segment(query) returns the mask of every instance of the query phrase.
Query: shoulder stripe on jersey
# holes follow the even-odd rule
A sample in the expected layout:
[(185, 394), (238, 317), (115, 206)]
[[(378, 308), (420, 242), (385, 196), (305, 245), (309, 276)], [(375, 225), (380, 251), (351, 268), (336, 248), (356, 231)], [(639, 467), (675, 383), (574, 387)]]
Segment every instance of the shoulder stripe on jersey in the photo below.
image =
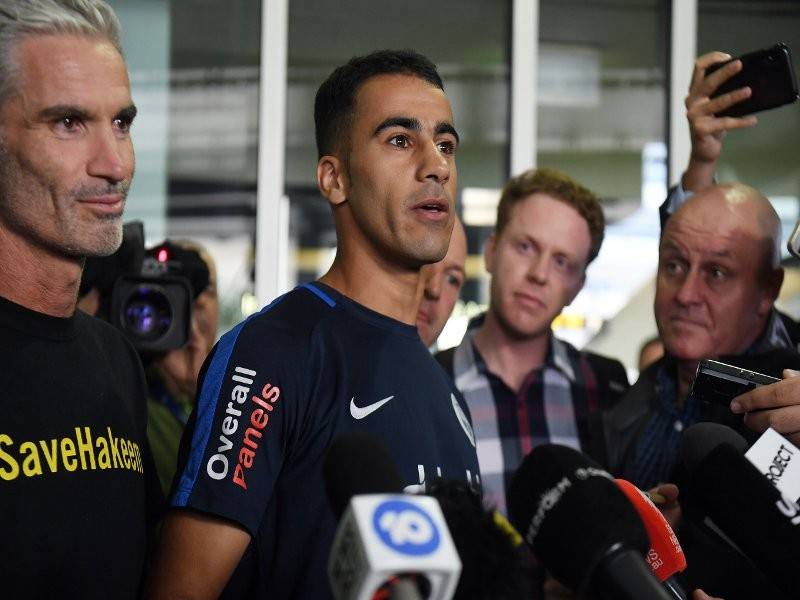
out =
[(220, 339), (205, 375), (196, 406), (197, 415), (188, 459), (183, 471), (176, 491), (171, 502), (172, 506), (182, 507), (186, 506), (199, 474), (203, 458), (210, 436), (219, 396), (232, 353), (239, 335), (244, 326), (253, 318), (268, 311), (278, 304), (287, 295), (285, 294), (276, 298), (267, 306), (257, 313), (252, 315), (233, 328)]
[(321, 299), (330, 307), (335, 307), (336, 303), (331, 297), (311, 283), (307, 283), (300, 286), (301, 287), (307, 289), (313, 293)]

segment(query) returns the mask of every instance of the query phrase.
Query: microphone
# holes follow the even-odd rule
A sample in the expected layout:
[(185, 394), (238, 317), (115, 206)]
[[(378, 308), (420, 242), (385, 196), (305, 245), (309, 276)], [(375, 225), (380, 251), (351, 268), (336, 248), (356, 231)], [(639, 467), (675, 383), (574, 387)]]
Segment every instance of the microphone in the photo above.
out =
[(548, 444), (535, 447), (523, 461), (513, 478), (507, 495), (510, 520), (554, 577), (583, 596), (590, 590), (599, 598), (626, 600), (645, 598), (657, 600), (672, 600), (650, 571), (644, 559), (650, 545), (644, 526), (632, 505), (614, 483), (610, 475), (592, 460), (573, 449), (563, 446)]
[(451, 600), (458, 582), (461, 564), (441, 510), (435, 498), (400, 494), (403, 486), (395, 464), (379, 438), (366, 432), (349, 432), (336, 439), (326, 455), (323, 467), (326, 488), (333, 510), (341, 517), (329, 558), (328, 575), (334, 597), (338, 600), (372, 600), (378, 598), (391, 598), (395, 600)]
[(649, 538), (651, 546), (647, 554), (646, 561), (652, 572), (674, 599), (679, 600), (687, 600), (687, 595), (675, 578), (675, 574), (684, 570), (687, 565), (685, 556), (676, 535), (667, 520), (646, 494), (628, 481), (621, 479), (614, 479), (615, 483), (632, 504), (642, 521)]
[(404, 488), (402, 478), (392, 457), (381, 440), (374, 434), (364, 431), (351, 431), (338, 436), (327, 450), (323, 463), (323, 478), (328, 499), (338, 519), (341, 519), (344, 512), (353, 496), (367, 494), (401, 494)]
[(742, 437), (726, 427), (710, 423), (693, 425), (683, 433), (679, 455), (688, 472), (687, 498), (697, 505), (718, 529), (738, 547), (760, 570), (771, 578), (773, 585), (791, 596), (800, 591), (800, 558), (797, 553), (800, 546), (800, 508), (790, 499), (783, 496), (777, 488), (741, 454), (746, 445)]
[(429, 485), (427, 493), (438, 501), (462, 564), (462, 571), (454, 596), (454, 600), (491, 600), (532, 598), (533, 594), (530, 569), (533, 563), (531, 551), (511, 524), (499, 513), (485, 506), (481, 495), (466, 482), (439, 480)]
[(793, 444), (772, 428), (768, 428), (745, 454), (745, 456), (783, 495), (792, 500), (796, 504), (800, 503), (800, 450)]

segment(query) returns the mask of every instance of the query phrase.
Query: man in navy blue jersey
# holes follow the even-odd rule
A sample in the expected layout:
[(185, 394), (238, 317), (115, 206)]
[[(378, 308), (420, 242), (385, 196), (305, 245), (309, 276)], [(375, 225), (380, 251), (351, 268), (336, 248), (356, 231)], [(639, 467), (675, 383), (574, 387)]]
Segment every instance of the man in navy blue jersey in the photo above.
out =
[(196, 407), (182, 444), (177, 475), (151, 588), (152, 597), (165, 598), (257, 597), (317, 599), (331, 597), (324, 570), (337, 523), (325, 494), (320, 468), (326, 449), (340, 433), (367, 428), (384, 440), (409, 488), (419, 490), (436, 477), (479, 483), (474, 437), (463, 400), (422, 344), (415, 328), (420, 267), (444, 258), (453, 226), (456, 185), (455, 154), (458, 142), (451, 109), (436, 69), (428, 59), (412, 52), (383, 51), (356, 58), (334, 71), (317, 92), (315, 107), (319, 189), (332, 207), (338, 236), (337, 256), (330, 270), (319, 281), (294, 289), (222, 337), (203, 369)]

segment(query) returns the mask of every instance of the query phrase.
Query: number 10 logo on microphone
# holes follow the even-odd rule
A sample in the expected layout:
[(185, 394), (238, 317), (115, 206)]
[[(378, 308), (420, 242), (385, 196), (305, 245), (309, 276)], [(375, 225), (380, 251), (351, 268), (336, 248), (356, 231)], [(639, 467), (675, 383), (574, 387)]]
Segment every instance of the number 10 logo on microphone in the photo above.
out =
[(374, 530), (385, 545), (398, 553), (414, 556), (419, 556), (431, 554), (436, 551), (440, 543), (440, 534), (433, 520), (423, 509), (408, 501), (402, 500), (387, 500), (376, 507), (372, 520)]

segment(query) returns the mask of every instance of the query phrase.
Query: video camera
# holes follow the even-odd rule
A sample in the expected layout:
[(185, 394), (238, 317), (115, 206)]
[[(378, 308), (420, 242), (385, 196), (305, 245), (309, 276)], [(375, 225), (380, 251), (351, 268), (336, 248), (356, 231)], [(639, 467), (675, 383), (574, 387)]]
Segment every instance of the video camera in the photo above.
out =
[(181, 247), (167, 240), (149, 250), (144, 249), (143, 223), (136, 221), (124, 224), (122, 245), (112, 256), (86, 259), (79, 295), (83, 296), (93, 289), (99, 291), (99, 307), (96, 316), (107, 321), (122, 331), (138, 351), (144, 353), (158, 353), (184, 346), (189, 339), (192, 302), (209, 284), (209, 273), (207, 265), (196, 251)]

